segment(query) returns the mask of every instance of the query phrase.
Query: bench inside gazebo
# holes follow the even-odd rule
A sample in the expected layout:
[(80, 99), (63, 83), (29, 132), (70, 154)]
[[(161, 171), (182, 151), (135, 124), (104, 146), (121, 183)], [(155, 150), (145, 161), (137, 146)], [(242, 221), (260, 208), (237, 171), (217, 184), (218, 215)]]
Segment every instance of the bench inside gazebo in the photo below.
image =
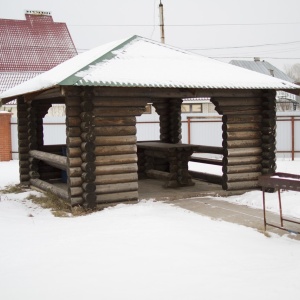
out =
[[(258, 177), (263, 174), (274, 174), (276, 167), (276, 124), (275, 97), (277, 89), (299, 94), (300, 87), (289, 82), (263, 75), (136, 36), (132, 38), (107, 44), (81, 54), (63, 63), (51, 70), (0, 95), (3, 104), (17, 97), (20, 178), (21, 182), (43, 190), (50, 191), (74, 205), (83, 205), (89, 208), (100, 207), (122, 202), (138, 200), (139, 178), (158, 178), (167, 189), (178, 188), (195, 185), (193, 177), (219, 183), (225, 191), (249, 190), (259, 188)], [(210, 97), (222, 119), (223, 141), (222, 147), (210, 147), (203, 145), (181, 144), (181, 108), (182, 98)], [(43, 119), (51, 105), (56, 103), (66, 104), (66, 145), (43, 145)], [(160, 141), (136, 142), (136, 117), (142, 114), (147, 103), (152, 103), (160, 117)], [(188, 165), (192, 153), (211, 152), (223, 155), (222, 166), (223, 175), (218, 177), (210, 177), (200, 172), (189, 172)], [(66, 189), (59, 186), (57, 182), (65, 183)]]

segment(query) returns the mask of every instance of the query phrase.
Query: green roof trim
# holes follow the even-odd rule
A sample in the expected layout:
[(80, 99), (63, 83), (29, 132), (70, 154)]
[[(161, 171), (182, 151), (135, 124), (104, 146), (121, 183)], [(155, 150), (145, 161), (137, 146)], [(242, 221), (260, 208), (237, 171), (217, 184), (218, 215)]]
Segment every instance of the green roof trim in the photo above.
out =
[[(92, 66), (105, 61), (108, 61), (114, 58), (117, 54), (112, 53), (123, 48), (134, 40), (140, 38), (139, 36), (135, 35), (128, 39), (124, 42), (120, 44), (116, 47), (112, 49), (108, 52), (98, 58), (94, 61), (88, 64), (88, 65), (77, 71), (57, 84), (60, 85), (68, 86), (73, 85), (78, 85), (82, 86), (86, 85), (88, 86), (93, 84), (91, 81), (90, 84), (82, 84), (84, 83), (88, 83), (88, 81), (86, 81), (82, 78), (81, 77), (77, 77), (76, 74), (82, 71), (86, 71), (87, 70)], [(80, 85), (79, 81), (81, 81)]]

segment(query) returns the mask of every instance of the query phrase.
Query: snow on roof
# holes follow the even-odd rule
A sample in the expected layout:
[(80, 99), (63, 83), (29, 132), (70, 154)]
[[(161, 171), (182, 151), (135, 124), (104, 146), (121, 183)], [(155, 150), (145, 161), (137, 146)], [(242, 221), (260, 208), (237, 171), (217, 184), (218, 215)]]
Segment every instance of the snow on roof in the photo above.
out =
[(289, 82), (261, 74), (189, 52), (137, 36), (109, 43), (90, 50), (72, 58), (48, 71), (24, 83), (5, 92), (0, 95), (1, 99), (10, 98), (20, 95), (47, 89), (57, 86), (65, 86), (69, 85), (84, 86), (145, 87), (170, 88), (243, 89), (274, 89), (279, 90), (296, 89), (300, 87)]

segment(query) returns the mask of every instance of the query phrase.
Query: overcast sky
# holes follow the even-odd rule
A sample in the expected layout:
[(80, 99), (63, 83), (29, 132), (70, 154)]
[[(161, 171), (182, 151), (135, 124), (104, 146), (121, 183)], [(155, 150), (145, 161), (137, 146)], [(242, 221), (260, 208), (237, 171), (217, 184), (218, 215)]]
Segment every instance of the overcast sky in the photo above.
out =
[[(250, 60), (256, 57), (266, 60), (283, 70), (288, 66), (300, 62), (300, 0), (181, 0), (162, 0), (164, 8), (166, 44), (190, 50), (196, 53), (228, 62), (232, 59), (243, 59)], [(81, 52), (99, 45), (136, 34), (159, 41), (160, 39), (158, 6), (160, 0), (86, 0), (82, 1), (68, 0), (9, 0), (1, 4), (0, 18), (9, 19), (24, 19), (25, 10), (37, 10), (50, 11), (55, 22), (63, 22), (67, 24), (76, 47)]]

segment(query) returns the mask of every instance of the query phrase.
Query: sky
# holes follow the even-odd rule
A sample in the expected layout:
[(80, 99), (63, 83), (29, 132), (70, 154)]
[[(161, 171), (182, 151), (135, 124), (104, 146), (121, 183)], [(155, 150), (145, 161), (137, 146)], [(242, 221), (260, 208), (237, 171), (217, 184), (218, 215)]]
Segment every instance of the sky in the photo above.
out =
[[(177, 1), (171, 0), (162, 0), (164, 7), (165, 31), (165, 42), (170, 45), (195, 52), (199, 54), (226, 62), (235, 59), (241, 59), (252, 60), (255, 56), (268, 61), (283, 71), (296, 63), (300, 63), (300, 23), (299, 18), (300, 0), (226, 0), (214, 0), (210, 1), (192, 0)], [(28, 0), (24, 1), (10, 0), (1, 7), (0, 18), (9, 19), (24, 19), (24, 10), (35, 10), (50, 11), (55, 22), (66, 22), (76, 47), (81, 52), (108, 42), (128, 37), (137, 34), (160, 42), (159, 17), (158, 6), (160, 0), (87, 0), (83, 1), (65, 0)]]

